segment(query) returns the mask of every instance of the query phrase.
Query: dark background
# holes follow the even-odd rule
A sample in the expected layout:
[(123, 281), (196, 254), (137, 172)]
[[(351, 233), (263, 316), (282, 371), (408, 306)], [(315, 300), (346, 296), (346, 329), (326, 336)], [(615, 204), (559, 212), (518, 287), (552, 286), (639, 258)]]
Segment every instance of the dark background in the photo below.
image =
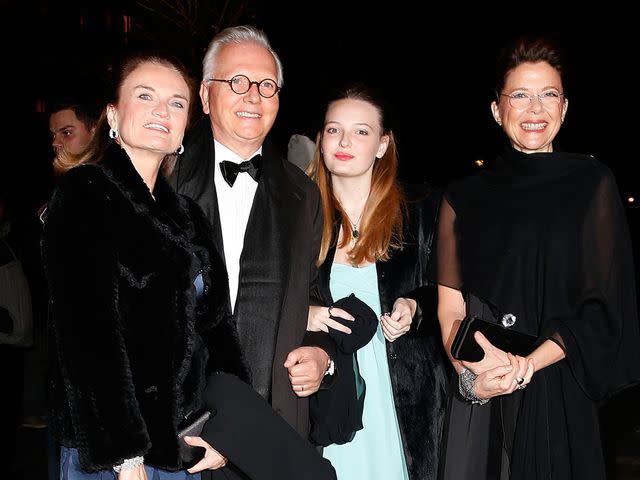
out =
[[(103, 103), (110, 85), (112, 68), (128, 50), (151, 45), (175, 51), (191, 68), (196, 79), (201, 77), (200, 61), (211, 37), (225, 26), (250, 23), (265, 30), (283, 61), (285, 78), (280, 111), (272, 136), (284, 151), (290, 134), (303, 133), (314, 136), (322, 120), (327, 92), (348, 80), (361, 80), (383, 90), (393, 108), (388, 112), (399, 146), (402, 178), (440, 186), (473, 170), (475, 159), (491, 159), (505, 141), (490, 113), (495, 58), (499, 48), (517, 35), (535, 33), (547, 35), (566, 50), (568, 71), (564, 85), (570, 108), (557, 142), (566, 150), (593, 154), (614, 171), (623, 199), (630, 195), (640, 196), (636, 174), (638, 88), (638, 17), (616, 2), (602, 2), (596, 7), (569, 7), (561, 3), (484, 2), (480, 5), (449, 1), (439, 4), (417, 0), (364, 1), (120, 0), (103, 1), (0, 0), (0, 29), (2, 93), (0, 176), (0, 193), (6, 198), (18, 249), (37, 258), (35, 210), (48, 199), (52, 188), (50, 136), (48, 130), (48, 110), (56, 97), (69, 93), (81, 94)], [(602, 412), (605, 449), (613, 479), (640, 478), (640, 421), (638, 388), (634, 387), (604, 406)], [(640, 209), (626, 205), (636, 252), (640, 252), (638, 229)], [(32, 451), (23, 461), (28, 467), (40, 453)]]
[[(153, 45), (173, 49), (191, 66), (196, 79), (201, 77), (200, 59), (213, 33), (230, 24), (251, 23), (264, 29), (283, 60), (285, 75), (280, 112), (272, 135), (284, 149), (290, 133), (315, 134), (323, 114), (325, 96), (334, 86), (357, 78), (382, 89), (393, 107), (389, 114), (399, 145), (402, 176), (439, 185), (471, 170), (475, 159), (490, 159), (505, 140), (491, 117), (489, 106), (492, 96), (494, 62), (498, 49), (519, 33), (542, 33), (555, 40), (567, 53), (568, 73), (565, 88), (569, 104), (568, 116), (558, 138), (563, 149), (594, 154), (614, 170), (624, 194), (636, 192), (632, 153), (635, 134), (631, 120), (637, 104), (637, 75), (630, 72), (637, 63), (636, 16), (614, 4), (569, 9), (561, 3), (530, 5), (484, 2), (481, 8), (450, 1), (438, 7), (425, 3), (419, 7), (427, 13), (416, 13), (418, 1), (308, 1), (304, 2), (160, 0), (134, 1), (32, 1), (0, 0), (7, 28), (2, 31), (4, 92), (11, 110), (5, 112), (4, 142), (32, 176), (50, 165), (46, 109), (56, 95), (66, 91), (82, 91), (95, 98), (103, 98), (110, 82), (110, 69), (123, 53), (138, 46)], [(25, 142), (14, 141), (18, 132)]]

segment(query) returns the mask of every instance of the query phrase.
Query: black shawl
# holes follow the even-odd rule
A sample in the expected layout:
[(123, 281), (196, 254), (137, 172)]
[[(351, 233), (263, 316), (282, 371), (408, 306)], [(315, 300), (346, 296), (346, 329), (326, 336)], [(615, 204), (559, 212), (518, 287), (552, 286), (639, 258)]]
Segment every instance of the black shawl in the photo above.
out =
[(376, 332), (378, 320), (376, 314), (371, 308), (352, 293), (348, 296), (334, 302), (331, 306), (343, 309), (354, 317), (354, 321), (348, 321), (336, 316), (330, 317), (351, 329), (350, 335), (330, 327), (329, 334), (336, 342), (337, 348), (335, 358), (336, 378), (330, 388), (320, 390), (310, 398), (311, 439), (316, 445), (325, 446), (350, 442), (354, 437), (357, 431), (363, 428), (362, 417), (366, 392), (366, 381), (360, 374), (356, 351), (367, 345)]
[(502, 311), (514, 313), (517, 319), (514, 328), (544, 339), (554, 337), (565, 347), (567, 358), (536, 373), (523, 398), (516, 428), (511, 478), (599, 478), (591, 471), (601, 469), (599, 441), (596, 404), (640, 378), (639, 332), (630, 235), (614, 177), (608, 168), (590, 156), (566, 153), (523, 154), (509, 147), (491, 168), (479, 174), (456, 182), (448, 187), (440, 213), (437, 248), (438, 252), (437, 279), (439, 283), (488, 300)]

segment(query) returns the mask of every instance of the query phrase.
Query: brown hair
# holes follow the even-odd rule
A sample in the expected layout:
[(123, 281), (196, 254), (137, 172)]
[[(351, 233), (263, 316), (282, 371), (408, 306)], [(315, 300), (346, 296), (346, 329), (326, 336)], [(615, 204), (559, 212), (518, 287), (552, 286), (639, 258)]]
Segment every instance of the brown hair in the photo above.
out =
[[(175, 70), (182, 76), (188, 86), (191, 97), (189, 104), (188, 121), (192, 118), (192, 113), (194, 108), (195, 88), (194, 80), (182, 62), (168, 52), (150, 51), (148, 52), (136, 52), (126, 58), (119, 69), (115, 85), (115, 91), (110, 103), (117, 104), (119, 100), (120, 90), (127, 77), (142, 64), (151, 63), (166, 66)], [(92, 140), (81, 155), (76, 156), (63, 152), (63, 161), (74, 166), (84, 163), (99, 163), (102, 159), (107, 148), (112, 142), (109, 136), (110, 127), (107, 120), (106, 106), (102, 111)], [(177, 154), (167, 154), (160, 168), (165, 175), (169, 175), (175, 166)]]
[[(49, 112), (50, 116), (64, 110), (71, 110), (88, 131), (97, 127), (97, 123), (99, 119), (100, 112), (94, 101), (83, 98), (64, 97), (55, 102)], [(83, 154), (73, 155), (62, 149), (56, 153), (53, 162), (54, 175), (61, 175), (78, 164), (78, 158)]]
[[(358, 83), (344, 89), (327, 104), (327, 110), (332, 103), (345, 99), (352, 99), (364, 101), (374, 106), (378, 111), (383, 134), (389, 137), (388, 147), (382, 158), (376, 160), (373, 168), (370, 192), (365, 205), (360, 224), (361, 230), (357, 243), (349, 253), (351, 259), (356, 266), (364, 261), (388, 260), (390, 249), (401, 249), (403, 244), (402, 230), (405, 205), (405, 198), (397, 179), (398, 160), (397, 149), (393, 133), (384, 123), (383, 105), (372, 90)], [(333, 240), (335, 225), (339, 215), (344, 237), (337, 248), (342, 248), (352, 240), (351, 226), (347, 216), (333, 192), (330, 173), (325, 165), (320, 148), (323, 133), (318, 133), (314, 156), (307, 170), (308, 175), (317, 183), (320, 191), (324, 217), (322, 238), (318, 264), (323, 263)]]
[(522, 63), (529, 63), (546, 62), (557, 71), (562, 79), (565, 73), (563, 55), (559, 48), (549, 39), (541, 37), (520, 37), (515, 40), (507, 47), (501, 51), (497, 62), (495, 91), (497, 96), (503, 91), (507, 75)]

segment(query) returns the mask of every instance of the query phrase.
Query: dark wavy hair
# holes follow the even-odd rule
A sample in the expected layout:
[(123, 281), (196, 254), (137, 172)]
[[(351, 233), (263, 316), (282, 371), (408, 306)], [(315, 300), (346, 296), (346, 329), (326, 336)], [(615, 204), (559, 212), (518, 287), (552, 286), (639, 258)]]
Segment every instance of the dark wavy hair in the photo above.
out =
[(503, 90), (506, 82), (506, 78), (510, 72), (523, 63), (529, 63), (546, 62), (551, 66), (560, 74), (561, 80), (564, 80), (565, 72), (565, 68), (564, 55), (560, 48), (551, 39), (544, 37), (538, 37), (522, 36), (517, 38), (500, 51), (497, 61), (496, 68), (496, 74), (495, 91), (497, 97)]

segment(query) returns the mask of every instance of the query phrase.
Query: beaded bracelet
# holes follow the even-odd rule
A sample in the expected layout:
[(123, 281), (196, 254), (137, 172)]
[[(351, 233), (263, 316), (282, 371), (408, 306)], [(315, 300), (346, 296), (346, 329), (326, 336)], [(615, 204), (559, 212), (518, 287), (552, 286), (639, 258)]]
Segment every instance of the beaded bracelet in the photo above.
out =
[(117, 473), (119, 473), (123, 470), (130, 470), (134, 469), (138, 467), (144, 463), (144, 456), (136, 456), (136, 457), (125, 459), (121, 464), (113, 466), (113, 470)]
[(472, 403), (472, 404), (483, 405), (489, 402), (489, 399), (482, 399), (477, 396), (474, 390), (474, 385), (477, 375), (468, 369), (463, 367), (459, 374), (459, 389), (461, 396)]

